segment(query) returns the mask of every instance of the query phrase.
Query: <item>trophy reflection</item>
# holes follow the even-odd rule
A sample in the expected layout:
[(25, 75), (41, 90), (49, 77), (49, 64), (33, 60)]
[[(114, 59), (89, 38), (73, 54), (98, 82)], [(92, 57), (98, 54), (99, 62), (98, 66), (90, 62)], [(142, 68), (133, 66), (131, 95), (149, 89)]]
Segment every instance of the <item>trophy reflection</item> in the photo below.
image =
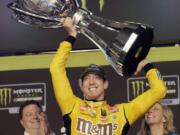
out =
[[(8, 4), (8, 7), (14, 11), (12, 15), (15, 20), (19, 22), (27, 25), (39, 27), (44, 28), (58, 28), (62, 27), (62, 23), (65, 17), (72, 17), (79, 33), (81, 33), (89, 39), (103, 52), (110, 63), (115, 70), (119, 75), (123, 75), (127, 76), (133, 74), (139, 62), (144, 59), (147, 55), (150, 49), (153, 38), (153, 28), (150, 26), (145, 24), (133, 22), (120, 22), (114, 21), (107, 19), (102, 18), (95, 15), (91, 12), (80, 7), (77, 0), (16, 0), (12, 3)], [(107, 44), (105, 41), (92, 31), (88, 29), (88, 25), (92, 23), (108, 30), (116, 33), (116, 36), (114, 40), (111, 44)]]

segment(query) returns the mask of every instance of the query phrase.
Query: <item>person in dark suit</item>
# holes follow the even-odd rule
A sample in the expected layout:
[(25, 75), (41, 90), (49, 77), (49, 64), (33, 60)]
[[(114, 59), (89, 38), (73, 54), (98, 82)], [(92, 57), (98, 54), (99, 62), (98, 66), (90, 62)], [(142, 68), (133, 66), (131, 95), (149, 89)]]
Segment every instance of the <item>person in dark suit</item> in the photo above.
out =
[(42, 110), (42, 109), (40, 105), (37, 101), (31, 100), (26, 102), (20, 106), (19, 113), (20, 122), (25, 131), (24, 130), (24, 135), (55, 135), (50, 128), (48, 120), (46, 115)]

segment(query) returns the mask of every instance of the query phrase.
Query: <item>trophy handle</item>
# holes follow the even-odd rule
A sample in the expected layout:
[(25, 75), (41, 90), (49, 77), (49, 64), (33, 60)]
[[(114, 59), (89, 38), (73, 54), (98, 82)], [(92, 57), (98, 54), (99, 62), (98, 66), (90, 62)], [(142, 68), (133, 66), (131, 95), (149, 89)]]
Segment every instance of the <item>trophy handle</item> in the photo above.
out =
[(81, 28), (79, 30), (80, 34), (81, 33), (89, 39), (100, 49), (101, 49), (104, 54), (106, 54), (106, 50), (108, 47), (107, 43), (103, 40), (97, 35), (85, 27)]
[(149, 25), (135, 22), (131, 22), (127, 21), (123, 22), (119, 22), (111, 20), (104, 18), (102, 18), (98, 16), (94, 15), (91, 13), (92, 14), (86, 17), (89, 18), (90, 21), (95, 24), (104, 28), (109, 29), (109, 30), (118, 32), (124, 29), (128, 29), (136, 31), (138, 29), (140, 28), (138, 27), (143, 27), (145, 29), (153, 29), (153, 27)]
[(85, 27), (84, 28), (80, 28), (79, 31), (81, 33), (89, 39), (103, 52), (106, 57), (106, 58), (112, 66), (117, 73), (122, 76), (123, 76), (123, 72), (122, 68), (123, 64), (119, 62), (119, 57), (125, 57), (125, 54), (124, 56), (123, 51), (119, 52), (115, 52), (115, 50), (113, 50), (109, 45), (108, 47), (107, 43), (103, 40), (97, 35)]
[(92, 19), (89, 19), (91, 22), (97, 25), (107, 29), (110, 30), (118, 32), (120, 32), (118, 31), (124, 28), (127, 27), (128, 24), (126, 23), (114, 21), (108, 19), (102, 18), (98, 16), (94, 15), (92, 15), (88, 16)]

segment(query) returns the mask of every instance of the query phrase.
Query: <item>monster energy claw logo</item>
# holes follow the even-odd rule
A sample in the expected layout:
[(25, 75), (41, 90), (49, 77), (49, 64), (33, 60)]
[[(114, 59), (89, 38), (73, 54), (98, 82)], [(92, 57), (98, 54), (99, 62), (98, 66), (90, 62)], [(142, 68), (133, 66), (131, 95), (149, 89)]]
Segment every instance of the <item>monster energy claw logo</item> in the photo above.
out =
[[(105, 3), (104, 0), (99, 0), (99, 9), (101, 12), (103, 8)], [(82, 8), (87, 9), (87, 0), (81, 0), (82, 6)]]
[(144, 91), (144, 81), (136, 80), (137, 81), (133, 81), (131, 82), (133, 91), (133, 96), (136, 97), (143, 93)]
[(0, 107), (5, 107), (12, 102), (12, 98), (11, 94), (12, 90), (11, 88), (0, 88)]

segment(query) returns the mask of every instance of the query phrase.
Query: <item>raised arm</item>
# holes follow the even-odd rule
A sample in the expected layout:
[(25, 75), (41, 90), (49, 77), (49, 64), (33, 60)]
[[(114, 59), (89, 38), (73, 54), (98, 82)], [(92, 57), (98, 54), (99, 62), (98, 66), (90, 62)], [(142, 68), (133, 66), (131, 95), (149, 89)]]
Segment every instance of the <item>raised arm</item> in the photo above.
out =
[(73, 24), (73, 20), (70, 18), (66, 18), (64, 21), (63, 25), (69, 36), (63, 41), (61, 42), (57, 51), (50, 65), (50, 69), (53, 85), (54, 89), (54, 93), (59, 106), (60, 106), (61, 110), (63, 114), (66, 114), (70, 112), (74, 104), (74, 101), (75, 97), (73, 94), (73, 92), (69, 81), (66, 74), (66, 70), (65, 67), (70, 54), (71, 49), (72, 51), (72, 46), (75, 41), (77, 32), (75, 27)]
[(130, 125), (136, 120), (144, 114), (152, 105), (160, 100), (164, 97), (165, 97), (166, 93), (166, 88), (165, 84), (160, 75), (159, 71), (153, 67), (153, 65), (146, 60), (144, 60), (138, 65), (137, 70), (135, 73), (136, 75), (142, 68), (145, 70), (146, 74), (146, 78), (147, 78), (149, 83), (150, 89), (149, 89), (141, 95), (139, 96), (129, 103), (125, 104), (124, 108), (125, 110), (125, 114)]

